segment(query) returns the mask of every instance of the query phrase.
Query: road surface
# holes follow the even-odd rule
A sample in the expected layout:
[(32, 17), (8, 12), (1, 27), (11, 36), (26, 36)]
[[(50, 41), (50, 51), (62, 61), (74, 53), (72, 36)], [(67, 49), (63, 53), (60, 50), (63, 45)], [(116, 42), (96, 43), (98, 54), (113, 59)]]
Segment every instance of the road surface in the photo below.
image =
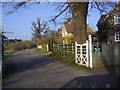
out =
[(25, 51), (18, 52), (15, 54), (5, 59), (6, 61), (10, 61), (13, 65), (14, 63), (16, 67), (14, 68), (15, 70), (11, 75), (3, 80), (3, 87), (1, 88), (117, 88), (119, 83), (117, 82), (119, 81), (117, 76), (113, 74), (108, 70), (103, 68), (90, 70), (81, 70), (67, 65), (59, 61), (49, 59), (49, 54), (39, 54), (35, 52), (33, 51), (35, 50), (23, 50)]

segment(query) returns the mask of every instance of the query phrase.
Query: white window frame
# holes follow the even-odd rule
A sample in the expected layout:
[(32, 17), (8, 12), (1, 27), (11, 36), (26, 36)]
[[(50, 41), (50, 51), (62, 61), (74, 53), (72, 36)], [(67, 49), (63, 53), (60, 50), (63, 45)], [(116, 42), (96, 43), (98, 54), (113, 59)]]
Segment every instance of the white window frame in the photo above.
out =
[(115, 35), (115, 42), (120, 42), (120, 32), (116, 32)]
[(114, 18), (114, 25), (119, 24), (120, 24), (120, 15), (115, 15)]

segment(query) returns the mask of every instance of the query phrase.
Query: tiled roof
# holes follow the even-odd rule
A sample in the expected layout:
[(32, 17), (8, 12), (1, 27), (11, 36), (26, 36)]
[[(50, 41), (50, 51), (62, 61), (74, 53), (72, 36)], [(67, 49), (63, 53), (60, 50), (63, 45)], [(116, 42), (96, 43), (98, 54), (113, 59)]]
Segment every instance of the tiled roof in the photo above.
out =
[[(72, 22), (64, 22), (65, 28), (66, 26), (67, 33), (72, 33), (73, 34), (74, 33), (72, 24), (70, 23)], [(87, 33), (90, 34), (94, 34), (95, 33), (93, 29), (88, 25), (87, 26)]]
[(87, 33), (88, 35), (92, 35), (96, 33), (95, 32), (88, 24), (87, 27)]
[(71, 23), (72, 22), (64, 22), (65, 27), (68, 33), (73, 33), (73, 27)]

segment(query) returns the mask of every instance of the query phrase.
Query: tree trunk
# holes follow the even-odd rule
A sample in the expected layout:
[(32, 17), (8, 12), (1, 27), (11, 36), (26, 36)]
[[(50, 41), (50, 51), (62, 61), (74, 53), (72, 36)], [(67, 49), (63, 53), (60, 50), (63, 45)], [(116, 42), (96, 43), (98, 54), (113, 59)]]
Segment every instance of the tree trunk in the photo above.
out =
[(87, 12), (88, 8), (88, 2), (71, 2), (73, 3), (69, 3), (71, 8), (73, 18), (73, 22), (74, 36), (74, 41), (76, 41), (81, 44), (86, 42), (87, 38), (87, 27), (86, 29), (87, 23), (86, 25), (87, 14), (88, 10)]

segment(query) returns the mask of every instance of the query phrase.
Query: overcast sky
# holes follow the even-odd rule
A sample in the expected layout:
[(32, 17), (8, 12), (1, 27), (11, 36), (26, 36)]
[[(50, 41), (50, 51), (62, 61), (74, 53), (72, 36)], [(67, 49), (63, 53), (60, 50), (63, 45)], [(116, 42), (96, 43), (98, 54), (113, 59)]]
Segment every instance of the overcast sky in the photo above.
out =
[[(58, 13), (53, 6), (52, 6), (45, 2), (40, 3), (42, 4), (37, 5), (33, 5), (27, 9), (23, 9), (23, 8), (21, 9), (17, 12), (9, 15), (7, 14), (8, 12), (11, 8), (12, 7), (7, 6), (3, 8), (2, 9), (2, 26), (4, 31), (7, 32), (12, 32), (14, 33), (9, 33), (5, 35), (9, 38), (13, 38), (13, 39), (15, 38), (25, 40), (31, 40), (32, 35), (31, 32), (32, 34), (31, 26), (33, 25), (31, 25), (33, 21), (36, 21), (36, 18), (39, 17), (43, 20), (47, 20), (52, 16), (56, 15)], [(97, 24), (99, 17), (100, 19), (100, 15), (98, 11), (97, 10), (93, 10), (88, 14), (87, 21), (88, 25), (89, 25), (95, 30), (93, 31), (97, 31), (96, 22)], [(54, 29), (58, 30), (56, 29), (62, 26), (60, 25), (59, 25), (55, 27), (53, 26), (51, 26), (51, 29), (55, 30)], [(64, 21), (63, 16), (65, 15), (61, 16), (58, 20), (59, 21)]]

